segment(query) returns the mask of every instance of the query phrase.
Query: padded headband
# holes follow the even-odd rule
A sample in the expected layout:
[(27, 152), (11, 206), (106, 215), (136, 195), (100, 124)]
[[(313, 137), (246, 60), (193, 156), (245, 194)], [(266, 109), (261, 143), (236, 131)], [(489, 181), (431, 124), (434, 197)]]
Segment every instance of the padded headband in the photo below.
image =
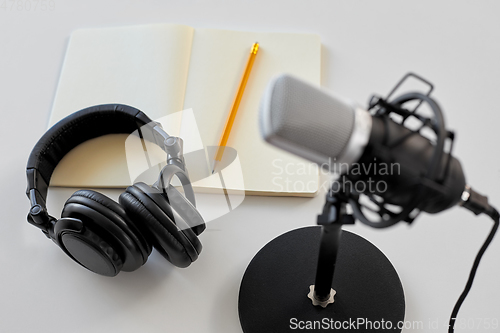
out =
[[(74, 113), (61, 120), (49, 129), (41, 138), (32, 150), (27, 163), (27, 175), (28, 181), (27, 194), (30, 198), (30, 191), (34, 190), (36, 197), (36, 201), (45, 210), (45, 204), (51, 176), (57, 165), (68, 152), (83, 142), (108, 134), (131, 133), (145, 125), (152, 124), (152, 120), (139, 110), (126, 105), (116, 104), (106, 104), (87, 108)], [(150, 128), (153, 132), (153, 126), (146, 126)]]

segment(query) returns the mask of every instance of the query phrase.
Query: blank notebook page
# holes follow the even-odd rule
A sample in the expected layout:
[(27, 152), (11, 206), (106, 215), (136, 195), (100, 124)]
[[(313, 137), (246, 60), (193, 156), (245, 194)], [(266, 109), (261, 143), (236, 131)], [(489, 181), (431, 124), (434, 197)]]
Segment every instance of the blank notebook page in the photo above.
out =
[[(235, 96), (253, 43), (259, 41), (259, 49), (231, 131), (227, 145), (237, 151), (243, 173), (244, 187), (247, 194), (288, 195), (313, 195), (318, 189), (318, 174), (315, 168), (304, 170), (304, 165), (310, 165), (307, 161), (265, 143), (260, 136), (258, 125), (258, 115), (260, 99), (268, 83), (273, 76), (283, 73), (289, 73), (319, 86), (320, 82), (320, 36), (307, 34), (267, 33), (242, 32), (211, 29), (195, 29), (184, 106), (193, 109), (200, 131), (201, 137), (205, 145), (215, 147), (218, 143)], [(214, 179), (209, 177), (197, 182), (197, 186), (215, 186)], [(283, 168), (288, 165), (288, 170)]]
[[(71, 113), (93, 105), (115, 103), (126, 104), (142, 110), (153, 120), (182, 109), (192, 42), (193, 29), (183, 25), (156, 24), (151, 25), (111, 28), (78, 30), (72, 33), (66, 54), (49, 123), (49, 127)], [(81, 187), (123, 187), (132, 183), (126, 163), (124, 143), (127, 135), (110, 135), (88, 141), (73, 149), (59, 164), (51, 180), (51, 185)], [(172, 131), (179, 124), (165, 124), (175, 127), (165, 129)]]

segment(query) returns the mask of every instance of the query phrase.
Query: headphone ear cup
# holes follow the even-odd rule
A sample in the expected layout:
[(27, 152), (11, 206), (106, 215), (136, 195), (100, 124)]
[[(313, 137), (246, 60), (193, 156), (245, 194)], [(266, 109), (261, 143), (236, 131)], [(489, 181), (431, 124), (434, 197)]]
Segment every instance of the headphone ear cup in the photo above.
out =
[(125, 192), (120, 195), (119, 202), (136, 225), (140, 229), (145, 233), (156, 249), (170, 262), (176, 266), (182, 268), (187, 267), (198, 258), (199, 253), (201, 253), (202, 246), (198, 238), (185, 222), (180, 219), (174, 221), (174, 215), (166, 199), (161, 196), (161, 192), (143, 183), (137, 183), (128, 187)]
[(119, 204), (103, 194), (89, 190), (81, 190), (74, 193), (66, 202), (61, 215), (64, 219), (65, 217), (80, 219), (83, 223), (84, 227), (112, 246), (122, 259), (123, 263), (122, 271), (134, 271), (145, 263), (152, 249), (151, 245), (144, 236), (129, 219), (125, 211)]

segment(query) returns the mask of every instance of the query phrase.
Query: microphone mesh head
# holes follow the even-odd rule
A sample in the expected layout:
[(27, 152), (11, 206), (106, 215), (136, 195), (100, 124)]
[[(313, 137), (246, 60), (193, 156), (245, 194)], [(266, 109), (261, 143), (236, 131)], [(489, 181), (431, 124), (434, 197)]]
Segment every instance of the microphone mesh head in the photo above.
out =
[(295, 154), (318, 163), (328, 162), (328, 158), (334, 159), (341, 155), (347, 145), (353, 131), (355, 112), (354, 106), (320, 89), (291, 76), (281, 75), (272, 81), (268, 86), (261, 104), (260, 113), (260, 127), (262, 136), (270, 143)]

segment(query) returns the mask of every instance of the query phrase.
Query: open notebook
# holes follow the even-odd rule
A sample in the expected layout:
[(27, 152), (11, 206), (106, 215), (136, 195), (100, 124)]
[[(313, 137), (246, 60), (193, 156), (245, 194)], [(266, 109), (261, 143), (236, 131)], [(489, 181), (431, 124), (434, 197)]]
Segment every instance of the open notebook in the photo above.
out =
[[(266, 144), (260, 137), (258, 125), (258, 106), (265, 87), (273, 76), (282, 73), (289, 73), (319, 86), (320, 82), (320, 36), (305, 34), (241, 32), (210, 29), (196, 29), (187, 26), (170, 24), (156, 24), (139, 26), (77, 30), (71, 35), (49, 122), (49, 127), (72, 112), (97, 104), (119, 103), (130, 105), (143, 111), (152, 119), (158, 119), (185, 109), (192, 109), (203, 146), (216, 146), (222, 131), (246, 63), (251, 46), (257, 41), (260, 47), (227, 144), (237, 151), (244, 182), (225, 182), (235, 190), (244, 190), (245, 194), (299, 196), (313, 196), (318, 188), (318, 171), (306, 161)], [(130, 174), (126, 161), (124, 145), (127, 135), (108, 135), (82, 144), (69, 153), (57, 167), (51, 180), (52, 186), (91, 187), (125, 187), (135, 182), (135, 176)], [(197, 191), (220, 187), (220, 181), (213, 181), (217, 175), (198, 178), (193, 185)], [(181, 120), (162, 124), (170, 135), (180, 135)], [(184, 139), (188, 147), (191, 139), (188, 134)], [(198, 165), (188, 165), (190, 172)]]

